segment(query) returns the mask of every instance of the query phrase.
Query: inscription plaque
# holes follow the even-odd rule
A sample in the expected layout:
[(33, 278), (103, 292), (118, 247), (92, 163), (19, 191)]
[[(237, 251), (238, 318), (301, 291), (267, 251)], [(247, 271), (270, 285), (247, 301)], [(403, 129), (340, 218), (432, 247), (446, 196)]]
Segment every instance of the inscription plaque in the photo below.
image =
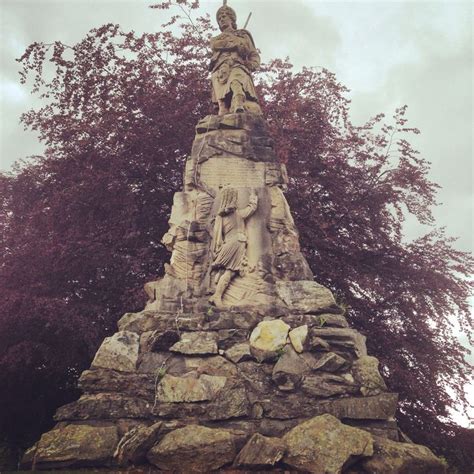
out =
[(259, 162), (253, 162), (245, 159), (234, 157), (221, 158), (212, 159), (212, 158), (201, 164), (199, 172), (200, 178), (200, 182), (211, 188), (217, 189), (221, 187), (230, 185), (234, 187), (265, 187), (265, 163)]

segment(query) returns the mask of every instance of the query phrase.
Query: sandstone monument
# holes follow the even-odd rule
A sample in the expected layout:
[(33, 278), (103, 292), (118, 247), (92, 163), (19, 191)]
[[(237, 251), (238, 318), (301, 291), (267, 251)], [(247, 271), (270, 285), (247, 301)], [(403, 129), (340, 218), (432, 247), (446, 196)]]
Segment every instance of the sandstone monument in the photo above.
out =
[(149, 300), (142, 312), (125, 314), (118, 323), (118, 332), (104, 340), (89, 369), (81, 375), (79, 383), (83, 393), (79, 400), (59, 408), (55, 416), (56, 426), (27, 451), (21, 464), (26, 468), (47, 469), (88, 467), (150, 472), (176, 472), (249, 471), (335, 473), (445, 473), (444, 465), (426, 448), (401, 439), (395, 418), (397, 394), (389, 392), (378, 370), (378, 360), (367, 354), (364, 335), (351, 328), (331, 292), (316, 282), (299, 246), (298, 234), (284, 192), (288, 180), (285, 166), (279, 163), (260, 108), (251, 74), (261, 62), (252, 37), (245, 29), (237, 29), (236, 13), (225, 4), (216, 15), (222, 33), (211, 40), (211, 66), (212, 96), (219, 114), (207, 116), (197, 124), (195, 141), (185, 167), (183, 190), (176, 193), (164, 243), (172, 254), (163, 279), (145, 285)]

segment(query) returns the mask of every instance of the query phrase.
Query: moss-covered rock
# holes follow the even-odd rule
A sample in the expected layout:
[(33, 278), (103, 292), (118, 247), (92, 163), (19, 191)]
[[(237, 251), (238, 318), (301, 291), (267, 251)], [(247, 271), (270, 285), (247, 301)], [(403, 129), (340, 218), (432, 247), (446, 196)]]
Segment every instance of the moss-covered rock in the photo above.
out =
[(246, 439), (242, 433), (229, 430), (213, 429), (196, 425), (190, 425), (171, 432), (164, 436), (160, 443), (153, 447), (147, 455), (148, 460), (162, 470), (182, 473), (207, 472), (217, 469), (233, 461), (239, 449)]
[(294, 468), (313, 473), (337, 474), (341, 472), (342, 468), (361, 457), (373, 455), (373, 443), (372, 436), (366, 432), (343, 424), (334, 416), (326, 414), (312, 419), (298, 425), (287, 433), (283, 438), (287, 446), (287, 452), (283, 458), (283, 462)]
[(64, 427), (58, 428), (43, 434), (40, 440), (26, 452), (22, 462), (22, 466), (42, 469), (47, 468), (56, 468), (101, 465), (110, 465), (113, 459), (113, 455), (119, 440), (116, 426), (112, 425), (106, 426), (92, 426), (84, 424), (71, 424)]

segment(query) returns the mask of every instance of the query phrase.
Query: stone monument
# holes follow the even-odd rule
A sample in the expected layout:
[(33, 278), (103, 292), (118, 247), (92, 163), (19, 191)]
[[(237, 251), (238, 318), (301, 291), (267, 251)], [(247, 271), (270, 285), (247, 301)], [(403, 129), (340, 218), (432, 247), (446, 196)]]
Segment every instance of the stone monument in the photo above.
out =
[(210, 64), (213, 99), (219, 114), (207, 116), (197, 123), (195, 140), (185, 168), (183, 190), (175, 194), (168, 230), (162, 241), (172, 253), (163, 278), (145, 285), (148, 301), (142, 312), (125, 314), (118, 323), (118, 332), (104, 340), (90, 367), (80, 377), (81, 398), (60, 408), (55, 415), (56, 426), (27, 451), (22, 462), (25, 468), (46, 469), (85, 467), (138, 470), (142, 466), (148, 472), (208, 472), (220, 470), (333, 473), (443, 473), (446, 468), (427, 448), (401, 441), (395, 418), (397, 394), (389, 392), (378, 370), (378, 360), (366, 353), (365, 336), (350, 327), (331, 291), (315, 282), (308, 263), (300, 251), (298, 235), (284, 192), (288, 181), (285, 166), (279, 163), (256, 94), (251, 73), (259, 66), (260, 59), (250, 32), (237, 28), (236, 13), (225, 3), (216, 14), (221, 34), (211, 39), (212, 58)]

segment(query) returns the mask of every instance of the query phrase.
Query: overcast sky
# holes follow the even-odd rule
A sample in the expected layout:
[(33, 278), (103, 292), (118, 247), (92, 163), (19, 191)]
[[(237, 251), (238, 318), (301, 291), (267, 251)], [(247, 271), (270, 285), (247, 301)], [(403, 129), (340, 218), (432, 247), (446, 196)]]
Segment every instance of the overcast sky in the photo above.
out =
[[(443, 205), (434, 210), (438, 224), (447, 227), (448, 235), (459, 237), (457, 249), (473, 251), (473, 175), (472, 170), (473, 148), (473, 4), (469, 2), (384, 1), (352, 2), (301, 0), (228, 0), (237, 12), (241, 27), (249, 12), (253, 13), (249, 26), (263, 59), (288, 56), (295, 66), (323, 66), (335, 72), (339, 80), (349, 88), (352, 101), (352, 119), (358, 125), (379, 112), (390, 114), (397, 107), (408, 103), (408, 119), (423, 132), (411, 142), (432, 164), (431, 179), (442, 186), (438, 199)], [(1, 13), (0, 136), (0, 170), (7, 171), (16, 159), (42, 151), (33, 134), (25, 132), (19, 124), (20, 113), (35, 105), (35, 100), (18, 81), (18, 64), (15, 60), (31, 42), (60, 40), (69, 44), (77, 42), (92, 28), (111, 22), (139, 32), (152, 32), (160, 27), (163, 12), (146, 8), (154, 1), (134, 0), (0, 0)], [(416, 237), (426, 230), (410, 220), (406, 229), (408, 238)], [(221, 2), (203, 2), (200, 11), (214, 14)]]

